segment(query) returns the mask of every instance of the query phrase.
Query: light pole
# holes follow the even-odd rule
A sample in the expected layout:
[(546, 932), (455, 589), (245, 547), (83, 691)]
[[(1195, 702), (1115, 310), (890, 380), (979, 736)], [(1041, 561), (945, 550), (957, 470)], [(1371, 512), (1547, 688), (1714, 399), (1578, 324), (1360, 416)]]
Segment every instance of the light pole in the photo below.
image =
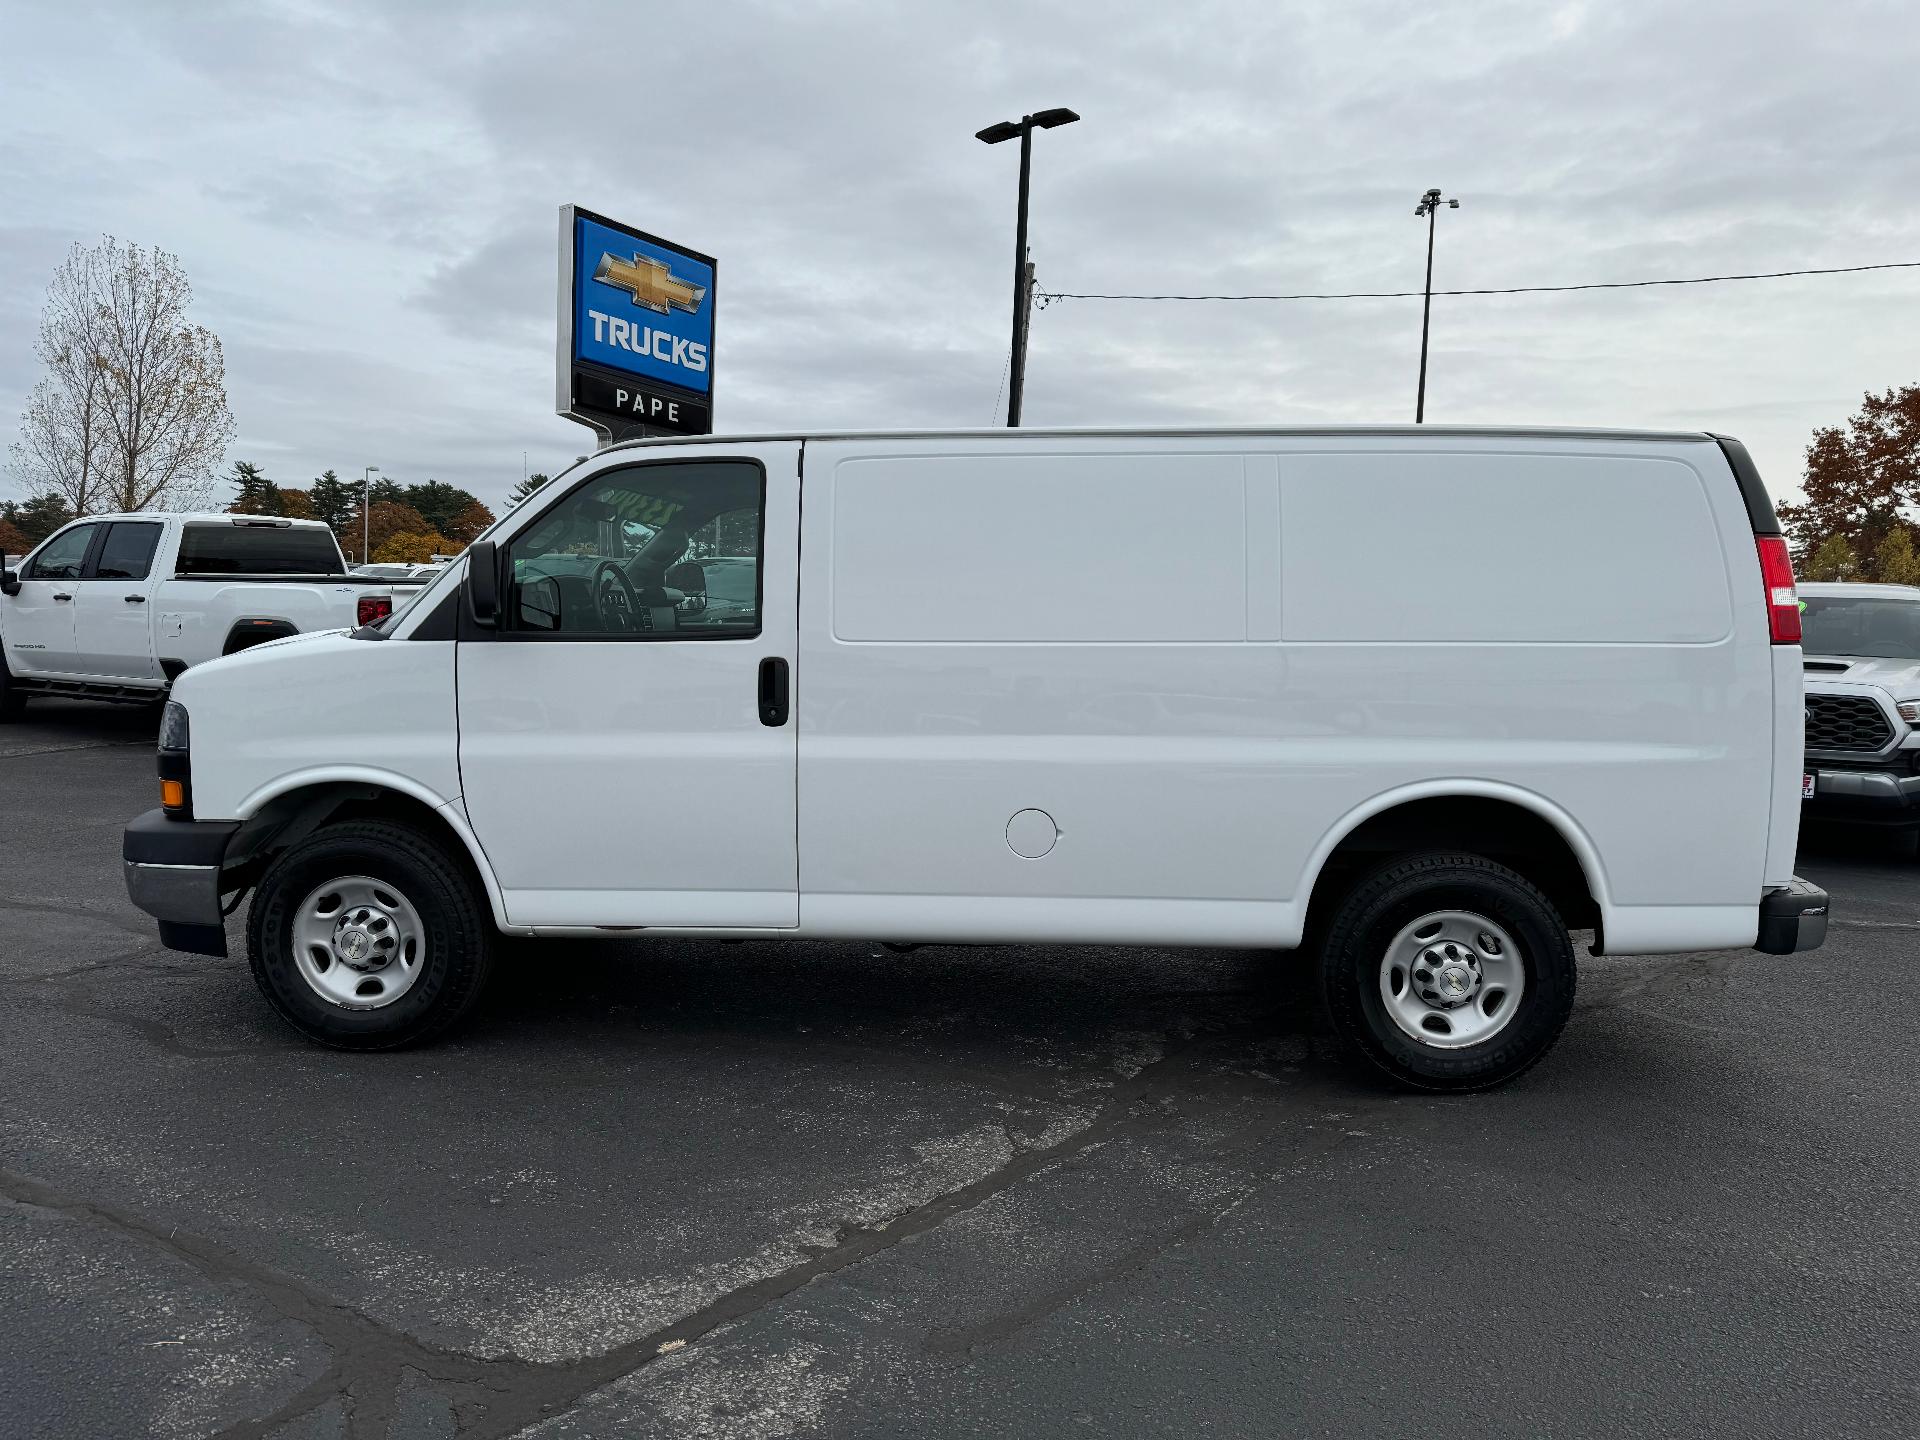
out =
[(379, 467), (368, 466), (363, 469), (363, 565), (369, 563), (370, 519), (370, 474), (380, 472)]
[(1011, 347), (1009, 363), (1009, 394), (1008, 427), (1019, 427), (1021, 417), (1029, 309), (1029, 271), (1027, 243), (1031, 139), (1034, 128), (1052, 128), (1078, 121), (1081, 117), (1071, 109), (1054, 108), (1023, 116), (1019, 122), (1002, 121), (976, 133), (976, 138), (990, 145), (1018, 137), (1021, 143), (1018, 192)]
[(1443, 200), (1441, 191), (1436, 187), (1425, 192), (1416, 209), (1415, 216), (1429, 218), (1429, 234), (1423, 304), (1423, 316), (1419, 376), (1416, 411), (1416, 423), (1424, 423), (1424, 396), (1427, 373), (1435, 225), (1438, 210), (1443, 203), (1449, 208), (1456, 209), (1460, 206), (1458, 199)]

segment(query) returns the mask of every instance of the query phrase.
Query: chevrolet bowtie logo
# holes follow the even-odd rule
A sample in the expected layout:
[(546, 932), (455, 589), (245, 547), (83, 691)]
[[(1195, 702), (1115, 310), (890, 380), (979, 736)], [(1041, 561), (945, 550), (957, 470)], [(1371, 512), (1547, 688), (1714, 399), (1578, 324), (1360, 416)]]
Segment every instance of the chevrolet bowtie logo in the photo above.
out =
[(637, 305), (664, 315), (675, 309), (691, 313), (697, 312), (706, 294), (706, 287), (690, 283), (672, 275), (669, 265), (644, 254), (635, 253), (631, 261), (604, 252), (594, 275), (595, 280), (627, 290)]

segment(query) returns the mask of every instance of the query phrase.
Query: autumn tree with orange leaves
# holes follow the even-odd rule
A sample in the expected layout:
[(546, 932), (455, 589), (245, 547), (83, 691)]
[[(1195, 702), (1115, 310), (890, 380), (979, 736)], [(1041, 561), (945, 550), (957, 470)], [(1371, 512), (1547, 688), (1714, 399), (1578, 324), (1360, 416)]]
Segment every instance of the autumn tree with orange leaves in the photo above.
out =
[[(1911, 571), (1911, 543), (1915, 538), (1908, 513), (1920, 504), (1920, 384), (1867, 395), (1859, 411), (1843, 425), (1818, 429), (1806, 450), (1805, 501), (1778, 505), (1778, 514), (1795, 547), (1797, 563), (1806, 579), (1904, 580)], [(1825, 573), (1844, 569), (1850, 563), (1850, 573)]]

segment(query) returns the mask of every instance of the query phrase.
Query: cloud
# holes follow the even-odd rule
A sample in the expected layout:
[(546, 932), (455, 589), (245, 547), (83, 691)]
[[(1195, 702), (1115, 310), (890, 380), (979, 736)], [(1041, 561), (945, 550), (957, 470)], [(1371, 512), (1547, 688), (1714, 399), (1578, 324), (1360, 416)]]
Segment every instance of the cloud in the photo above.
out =
[[(971, 138), (987, 122), (1065, 103), (1087, 118), (1035, 141), (1033, 253), (1043, 285), (1056, 290), (1410, 289), (1420, 285), (1425, 235), (1411, 207), (1430, 183), (1464, 199), (1441, 218), (1435, 278), (1444, 286), (1549, 283), (1920, 258), (1920, 17), (1882, 5), (1713, 0), (1698, 4), (1201, 0), (1175, 8), (1092, 3), (744, 4), (673, 13), (605, 0), (566, 7), (320, 0), (176, 10), (123, 0), (16, 14), (0, 64), (0, 428), (8, 428), (36, 374), (30, 348), (41, 287), (68, 244), (105, 231), (179, 252), (197, 286), (197, 316), (224, 337), (241, 454), (296, 482), (328, 466), (453, 479), (497, 501), (522, 463), (553, 469), (583, 449), (587, 433), (551, 415), (556, 209), (573, 200), (721, 257), (715, 411), (723, 428), (987, 424), (1006, 361), (1015, 154)], [(1429, 414), (1434, 419), (1726, 427), (1747, 436), (1777, 492), (1788, 489), (1810, 428), (1851, 411), (1861, 390), (1918, 381), (1909, 338), (1920, 281), (1891, 274), (1684, 290), (1437, 301)], [(1215, 306), (1063, 302), (1035, 314), (1029, 422), (1313, 422), (1409, 418), (1419, 336), (1417, 301)]]

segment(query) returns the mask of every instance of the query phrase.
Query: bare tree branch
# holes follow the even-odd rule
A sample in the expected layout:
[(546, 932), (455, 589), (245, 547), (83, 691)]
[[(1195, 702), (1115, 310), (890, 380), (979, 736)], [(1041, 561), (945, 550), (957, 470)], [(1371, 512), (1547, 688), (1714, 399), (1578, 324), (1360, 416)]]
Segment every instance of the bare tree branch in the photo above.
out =
[(13, 467), (33, 492), (60, 494), (77, 514), (204, 506), (234, 430), (224, 390), (224, 360), (217, 336), (185, 319), (192, 290), (175, 256), (108, 238), (92, 249), (76, 245), (51, 282), (36, 352), (47, 369), (23, 412), (21, 439), (12, 449)]

